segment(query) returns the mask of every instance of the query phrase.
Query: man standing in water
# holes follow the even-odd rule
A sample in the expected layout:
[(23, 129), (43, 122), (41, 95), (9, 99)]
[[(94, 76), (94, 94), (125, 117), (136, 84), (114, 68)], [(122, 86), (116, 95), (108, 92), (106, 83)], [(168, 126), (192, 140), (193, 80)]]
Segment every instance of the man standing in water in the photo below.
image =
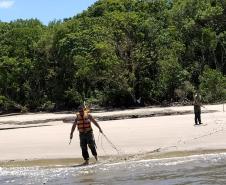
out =
[(194, 96), (194, 107), (195, 121), (195, 125), (197, 125), (202, 124), (201, 119), (201, 105), (202, 107), (201, 100), (201, 94), (200, 96), (199, 92), (196, 92)]
[(80, 142), (80, 146), (82, 151), (82, 155), (85, 161), (83, 164), (85, 165), (89, 164), (89, 156), (87, 144), (96, 160), (98, 160), (97, 155), (96, 146), (94, 138), (93, 131), (91, 126), (91, 122), (93, 122), (95, 126), (99, 128), (100, 133), (103, 133), (101, 128), (94, 118), (86, 111), (85, 110), (84, 106), (80, 106), (78, 109), (79, 113), (78, 111), (77, 116), (72, 127), (70, 135), (70, 139), (74, 138), (73, 137), (73, 133), (77, 125), (77, 127), (79, 132)]

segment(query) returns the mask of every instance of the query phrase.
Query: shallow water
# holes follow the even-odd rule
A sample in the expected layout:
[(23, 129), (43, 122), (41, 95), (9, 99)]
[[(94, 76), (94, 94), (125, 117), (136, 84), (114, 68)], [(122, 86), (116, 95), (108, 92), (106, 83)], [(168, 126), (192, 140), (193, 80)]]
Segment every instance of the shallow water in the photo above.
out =
[(0, 167), (0, 185), (6, 185), (12, 184), (19, 185), (38, 185), (42, 184), (55, 185), (95, 185), (103, 185), (101, 184), (110, 185), (151, 185), (149, 184), (158, 185), (184, 185), (190, 184), (199, 185), (218, 184), (226, 185), (226, 179), (225, 175), (226, 171), (226, 153), (220, 153), (218, 154), (214, 154), (196, 155), (184, 157), (178, 157), (161, 159), (139, 160), (116, 162), (111, 162), (103, 161), (96, 164), (92, 164), (88, 166), (72, 166), (68, 167), (56, 166), (52, 168), (37, 167), (3, 168)]

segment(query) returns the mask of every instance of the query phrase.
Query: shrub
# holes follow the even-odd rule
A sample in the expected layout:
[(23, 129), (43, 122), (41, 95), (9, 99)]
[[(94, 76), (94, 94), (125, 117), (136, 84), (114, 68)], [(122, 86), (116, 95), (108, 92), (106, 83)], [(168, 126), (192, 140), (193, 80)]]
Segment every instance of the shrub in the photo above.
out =
[(14, 102), (10, 100), (6, 97), (4, 96), (0, 96), (0, 113), (13, 112), (17, 112), (21, 110), (19, 105), (16, 105), (15, 102)]
[(216, 70), (205, 67), (205, 68), (200, 80), (201, 82), (200, 87), (201, 93), (205, 102), (210, 103), (221, 101), (226, 99), (226, 77), (220, 72)]

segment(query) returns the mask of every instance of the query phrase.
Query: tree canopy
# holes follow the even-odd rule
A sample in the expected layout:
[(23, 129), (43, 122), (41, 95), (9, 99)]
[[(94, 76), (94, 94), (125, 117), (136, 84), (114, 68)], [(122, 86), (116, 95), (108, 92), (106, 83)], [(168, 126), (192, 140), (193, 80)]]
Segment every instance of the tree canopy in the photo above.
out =
[(205, 102), (211, 103), (226, 100), (226, 0), (220, 0), (136, 0), (100, 0), (79, 15), (59, 21), (51, 21), (47, 27), (37, 19), (23, 20), (18, 20), (8, 23), (0, 22), (0, 112), (15, 111), (28, 111), (73, 109), (84, 101), (101, 106), (125, 107), (137, 105), (159, 104), (165, 101), (177, 101), (192, 100), (192, 96), (195, 90), (199, 90), (203, 96)]

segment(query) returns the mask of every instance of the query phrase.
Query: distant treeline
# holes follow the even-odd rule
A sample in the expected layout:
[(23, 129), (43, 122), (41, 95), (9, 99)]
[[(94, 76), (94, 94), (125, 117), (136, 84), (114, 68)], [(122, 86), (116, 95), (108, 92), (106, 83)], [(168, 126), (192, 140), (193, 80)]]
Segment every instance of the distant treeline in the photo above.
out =
[(115, 107), (141, 105), (159, 104), (163, 102), (192, 100), (194, 91), (199, 89), (205, 102), (211, 103), (226, 100), (226, 0), (221, 0), (99, 0), (86, 11), (74, 17), (58, 21), (50, 22), (48, 26), (43, 25), (40, 21), (35, 19), (27, 20), (18, 20), (8, 23), (0, 22), (0, 112), (21, 111), (60, 110), (73, 109), (85, 100), (89, 104)]

